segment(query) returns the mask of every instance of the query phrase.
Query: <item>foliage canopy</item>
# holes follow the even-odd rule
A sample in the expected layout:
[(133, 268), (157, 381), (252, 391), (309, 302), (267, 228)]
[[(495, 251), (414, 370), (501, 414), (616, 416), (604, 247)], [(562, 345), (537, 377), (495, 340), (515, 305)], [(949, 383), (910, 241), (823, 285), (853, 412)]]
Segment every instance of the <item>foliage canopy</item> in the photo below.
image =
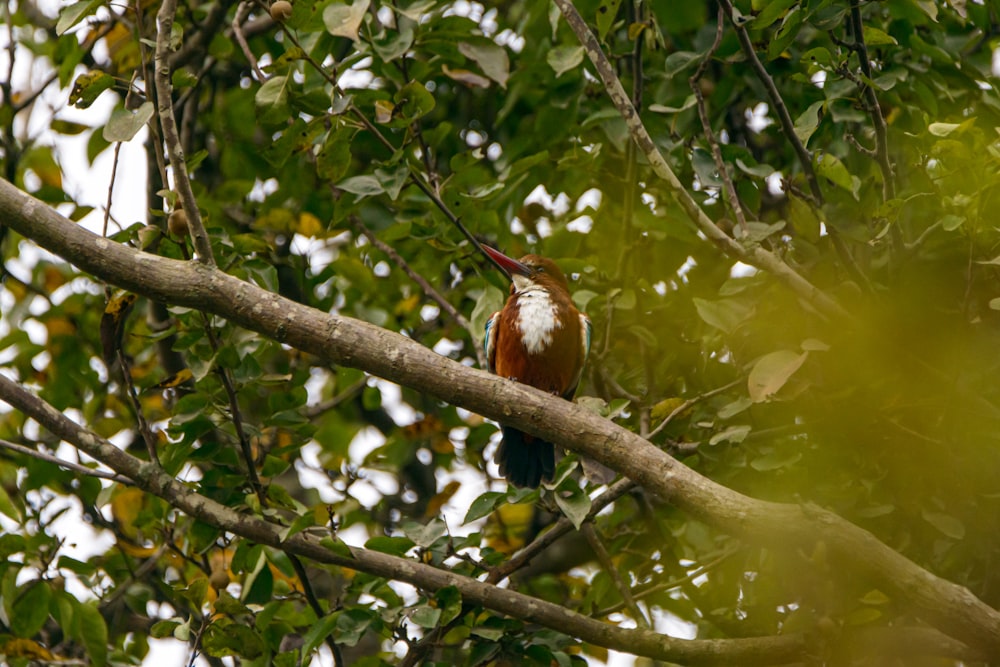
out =
[[(562, 459), (553, 488), (515, 491), (490, 474), (497, 427), (417, 381), (397, 388), (345, 353), (340, 363), (248, 329), (184, 299), (185, 284), (138, 289), (143, 265), (134, 262), (135, 284), (85, 270), (84, 245), (50, 256), (12, 196), (0, 196), (3, 235), (0, 348), (3, 376), (133, 457), (149, 461), (222, 509), (197, 517), (152, 474), (129, 476), (26, 408), (0, 413), (0, 652), (12, 665), (74, 657), (95, 665), (139, 663), (155, 638), (175, 637), (211, 663), (303, 665), (322, 652), (340, 664), (580, 664), (630, 646), (585, 624), (589, 617), (714, 641), (631, 647), (636, 654), (699, 664), (739, 652), (743, 665), (816, 657), (837, 664), (882, 654), (952, 660), (997, 659), (998, 576), (1000, 387), (998, 383), (1000, 234), (991, 214), (1000, 193), (1000, 105), (995, 67), (1000, 4), (987, 2), (792, 0), (508, 2), (337, 0), (257, 2), (76, 2), (55, 11), (21, 0), (7, 3), (0, 111), (0, 162), (7, 182), (114, 241), (169, 259), (206, 264), (293, 302), (397, 332), (467, 366), (481, 364), (482, 323), (503, 303), (507, 284), (476, 249), (469, 234), (518, 256), (531, 251), (554, 258), (570, 277), (575, 302), (594, 320), (593, 354), (577, 402), (644, 438), (700, 475), (753, 499), (832, 511), (938, 578), (902, 581), (891, 571), (852, 577), (862, 561), (835, 551), (840, 529), (792, 545), (769, 534), (742, 535), (724, 496), (695, 510), (622, 480), (607, 488), (582, 477), (576, 453)], [(85, 135), (88, 161), (117, 157), (120, 142), (143, 142), (146, 156), (148, 217), (132, 221), (77, 201), (61, 143)], [(961, 636), (919, 607), (944, 579), (966, 588), (988, 606)], [(112, 546), (87, 558), (75, 559), (52, 525), (64, 511), (77, 511)], [(311, 559), (268, 542), (257, 521), (280, 527), (280, 539), (317, 535), (333, 560)], [(510, 577), (509, 588), (575, 612), (562, 624), (536, 612), (494, 585)], [(404, 364), (412, 358), (388, 345), (379, 352)], [(90, 105), (114, 98), (110, 117)]]

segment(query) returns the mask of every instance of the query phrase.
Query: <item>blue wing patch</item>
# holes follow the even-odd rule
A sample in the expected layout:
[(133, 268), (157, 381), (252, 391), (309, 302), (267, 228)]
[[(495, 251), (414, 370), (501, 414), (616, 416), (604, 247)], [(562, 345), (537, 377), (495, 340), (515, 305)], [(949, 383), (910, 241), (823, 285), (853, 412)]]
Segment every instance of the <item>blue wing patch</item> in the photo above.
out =
[(499, 318), (499, 311), (492, 314), (487, 321), (485, 327), (485, 334), (484, 345), (489, 371), (495, 373), (495, 358), (497, 331), (495, 326)]

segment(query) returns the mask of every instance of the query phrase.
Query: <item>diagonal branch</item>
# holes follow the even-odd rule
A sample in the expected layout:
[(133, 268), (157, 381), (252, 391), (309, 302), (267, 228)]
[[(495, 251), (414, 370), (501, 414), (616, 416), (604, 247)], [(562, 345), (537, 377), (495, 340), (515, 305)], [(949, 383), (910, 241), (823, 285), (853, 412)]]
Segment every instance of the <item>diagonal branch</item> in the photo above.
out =
[[(238, 325), (331, 362), (357, 368), (504, 423), (590, 457), (614, 469), (688, 514), (748, 542), (810, 551), (821, 541), (831, 555), (844, 563), (837, 575), (870, 577), (910, 613), (970, 646), (1000, 656), (1000, 614), (963, 587), (936, 576), (878, 540), (874, 535), (821, 508), (803, 504), (787, 504), (755, 500), (705, 478), (635, 434), (579, 406), (517, 382), (506, 380), (449, 360), (399, 334), (347, 317), (325, 313), (274, 294), (201, 263), (166, 259), (111, 242), (79, 227), (36, 199), (0, 179), (0, 219), (20, 234), (103, 280), (159, 301), (219, 315)], [(163, 477), (157, 473), (158, 482), (147, 488), (162, 492)], [(268, 534), (262, 543), (275, 544), (277, 536)], [(300, 553), (311, 558), (323, 549)]]
[(209, 266), (215, 266), (215, 261), (210, 242), (201, 217), (188, 175), (182, 148), (173, 111), (171, 73), (169, 57), (177, 0), (163, 0), (157, 16), (158, 33), (156, 38), (155, 61), (155, 85), (157, 100), (157, 114), (159, 118), (167, 151), (174, 176), (174, 186), (180, 197), (180, 201), (187, 216), (193, 243), (200, 261)]
[[(322, 563), (355, 569), (379, 576), (406, 582), (422, 589), (435, 591), (448, 586), (456, 587), (464, 600), (518, 618), (543, 625), (593, 644), (633, 654), (690, 665), (709, 664), (763, 665), (805, 660), (823, 646), (801, 634), (753, 638), (684, 640), (673, 638), (645, 629), (623, 629), (574, 612), (556, 604), (504, 589), (413, 560), (360, 548), (348, 547), (350, 555), (329, 548), (309, 533), (298, 533), (284, 540), (285, 529), (258, 517), (238, 512), (192, 490), (158, 467), (135, 458), (94, 433), (82, 427), (12, 380), (0, 375), (0, 399), (20, 410), (59, 437), (136, 483), (142, 489), (160, 497), (183, 512), (208, 524), (258, 543)], [(934, 645), (947, 654), (977, 657), (981, 655), (934, 632), (916, 628), (902, 628), (914, 643), (925, 647)]]
[(815, 286), (776, 255), (759, 246), (744, 246), (723, 231), (698, 205), (670, 167), (653, 141), (600, 45), (573, 4), (571, 0), (554, 0), (591, 60), (611, 100), (623, 118), (633, 139), (648, 161), (654, 173), (668, 184), (676, 201), (703, 234), (729, 256), (769, 272), (827, 317), (849, 318), (849, 314), (835, 301)]

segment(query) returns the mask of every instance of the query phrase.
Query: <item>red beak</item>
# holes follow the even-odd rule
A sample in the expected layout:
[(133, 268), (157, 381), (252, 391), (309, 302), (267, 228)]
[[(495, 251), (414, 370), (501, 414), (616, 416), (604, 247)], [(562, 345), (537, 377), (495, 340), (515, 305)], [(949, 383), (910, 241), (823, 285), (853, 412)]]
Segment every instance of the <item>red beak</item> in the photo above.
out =
[(524, 264), (505, 255), (497, 250), (483, 244), (482, 249), (510, 276), (516, 274), (524, 276), (529, 276), (532, 270)]

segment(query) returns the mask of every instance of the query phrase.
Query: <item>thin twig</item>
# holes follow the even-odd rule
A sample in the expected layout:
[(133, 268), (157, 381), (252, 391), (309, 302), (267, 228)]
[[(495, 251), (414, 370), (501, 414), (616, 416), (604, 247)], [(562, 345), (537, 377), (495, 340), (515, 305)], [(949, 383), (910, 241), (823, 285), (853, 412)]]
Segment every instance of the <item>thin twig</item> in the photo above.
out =
[(138, 428), (146, 447), (150, 462), (158, 466), (160, 462), (156, 448), (157, 438), (153, 433), (142, 409), (134, 383), (126, 356), (119, 341), (116, 341), (116, 352), (124, 382), (124, 388), (130, 403), (135, 411)]
[(721, 43), (724, 25), (724, 13), (721, 5), (718, 10), (716, 34), (712, 45), (697, 68), (694, 74), (689, 80), (689, 84), (695, 95), (699, 115), (705, 136), (708, 143), (720, 178), (723, 182), (730, 204), (740, 229), (745, 236), (748, 231), (746, 217), (738, 194), (727, 166), (723, 158), (719, 143), (713, 131), (707, 110), (703, 91), (700, 82), (710, 63)]
[(585, 50), (613, 103), (623, 118), (632, 137), (648, 161), (655, 175), (668, 184), (676, 201), (707, 239), (734, 258), (769, 272), (826, 316), (841, 319), (850, 319), (849, 313), (833, 299), (811, 283), (779, 257), (758, 245), (745, 246), (731, 237), (709, 218), (679, 180), (652, 139), (617, 76), (610, 62), (584, 20), (570, 0), (554, 0)]
[[(478, 335), (469, 321), (422, 276), (414, 270), (394, 249), (378, 239), (364, 223), (354, 215), (350, 221), (376, 248), (388, 256), (390, 260), (406, 273), (413, 281), (417, 283), (427, 296), (431, 299), (459, 325), (468, 332), (474, 342), (481, 336), (481, 331)], [(473, 344), (480, 368), (487, 368), (487, 361), (485, 353), (481, 345)]]
[(669, 413), (657, 427), (650, 433), (646, 437), (647, 440), (651, 439), (661, 432), (665, 427), (671, 423), (674, 418), (688, 410), (695, 405), (701, 402), (726, 391), (745, 381), (741, 378), (722, 386), (699, 395), (685, 401)]
[(250, 49), (242, 28), (242, 24), (249, 15), (250, 5), (246, 0), (242, 0), (238, 6), (232, 25), (233, 34), (245, 56), (249, 62), (259, 82), (266, 82), (267, 78), (260, 69), (256, 58)]
[[(300, 559), (293, 553), (285, 551), (298, 577), (301, 584), (308, 603), (316, 616), (318, 621), (329, 613), (323, 609), (313, 589), (306, 570)], [(335, 641), (332, 634), (328, 634), (325, 639), (326, 644), (330, 648), (333, 655), (335, 667), (344, 667), (344, 660), (339, 646)]]
[[(690, 571), (683, 576), (665, 582), (639, 587), (631, 591), (633, 598), (639, 600), (659, 592), (670, 590), (686, 584), (701, 576), (739, 551), (739, 549), (728, 549), (711, 561)], [(593, 613), (594, 618), (601, 618), (620, 611), (627, 607), (624, 601)]]
[(158, 31), (156, 39), (155, 62), (155, 85), (157, 96), (157, 111), (174, 177), (174, 186), (179, 195), (188, 220), (191, 235), (199, 260), (209, 266), (216, 266), (211, 244), (203, 223), (187, 172), (182, 145), (181, 146), (172, 104), (172, 87), (170, 76), (169, 52), (177, 0), (163, 0), (157, 16)]
[(582, 531), (602, 566), (614, 583), (626, 606), (639, 626), (647, 629), (651, 627), (649, 620), (638, 605), (631, 592), (629, 585), (624, 580), (612, 561), (611, 557), (596, 531), (592, 522), (588, 521), (582, 527)]
[(62, 459), (50, 454), (5, 440), (0, 439), (0, 447), (15, 452), (79, 473), (83, 475), (112, 481), (129, 486), (134, 485), (133, 481), (114, 473), (93, 469), (83, 465)]
[[(887, 125), (874, 89), (870, 84), (874, 77), (866, 43), (864, 38), (862, 17), (858, 0), (851, 0), (851, 23), (854, 40), (854, 47), (859, 57), (861, 72), (867, 80), (861, 85), (863, 94), (867, 103), (874, 130), (876, 143), (875, 153), (883, 178), (883, 198), (887, 201), (895, 198), (895, 187), (893, 170), (888, 154)], [(893, 239), (900, 243), (902, 239)]]
[[(458, 216), (453, 213), (430, 185), (406, 162), (411, 180), (464, 236), (476, 250), (506, 276), (508, 271), (489, 254), (485, 252), (477, 238), (467, 229)], [(390, 153), (395, 154), (397, 149), (352, 101), (347, 107), (347, 111), (361, 123), (363, 127), (373, 135)], [(321, 74), (339, 95), (343, 96), (344, 92), (340, 87), (335, 78), (328, 72), (302, 47), (295, 36), (287, 27), (282, 24), (282, 29), (291, 42), (302, 51), (302, 57)]]
[[(244, 421), (239, 404), (238, 397), (233, 381), (228, 369), (218, 365), (216, 369), (227, 395), (233, 424), (235, 429), (251, 486), (258, 498), (262, 507), (266, 505), (266, 494), (256, 469), (256, 463), (250, 442), (243, 425)], [(206, 333), (213, 353), (217, 354), (221, 348), (221, 343), (212, 328), (209, 317), (202, 312)]]
[[(485, 580), (486, 583), (496, 584), (502, 581), (518, 570), (526, 565), (535, 557), (573, 529), (573, 523), (563, 515), (548, 531), (543, 533), (508, 560), (490, 571)], [(600, 495), (592, 501), (591, 509), (586, 518), (589, 521), (608, 505), (630, 491), (636, 486), (631, 480), (622, 479), (612, 485)]]
[(351, 399), (362, 389), (366, 386), (369, 377), (365, 375), (338, 394), (329, 399), (303, 409), (303, 415), (308, 418), (313, 418), (335, 408), (347, 400)]
[(719, 0), (719, 4), (734, 27), (743, 52), (761, 82), (764, 86), (778, 119), (784, 135), (793, 147), (810, 187), (813, 198), (818, 202), (822, 201), (822, 193), (812, 163), (812, 156), (795, 133), (794, 124), (786, 105), (772, 78), (758, 57), (746, 27), (735, 18), (733, 6), (730, 0)]

